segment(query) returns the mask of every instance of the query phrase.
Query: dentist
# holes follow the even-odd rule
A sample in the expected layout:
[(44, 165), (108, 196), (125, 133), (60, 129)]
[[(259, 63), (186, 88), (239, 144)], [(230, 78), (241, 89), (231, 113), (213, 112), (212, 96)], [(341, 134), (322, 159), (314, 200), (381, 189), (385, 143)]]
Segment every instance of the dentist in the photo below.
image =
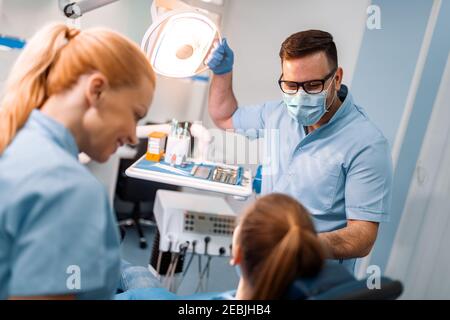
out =
[(387, 140), (380, 131), (370, 120), (362, 108), (356, 105), (347, 87), (342, 84), (343, 70), (338, 63), (337, 49), (331, 34), (317, 30), (307, 30), (292, 35), (283, 42), (280, 53), (282, 71), (278, 82), (282, 99), (253, 106), (239, 106), (232, 89), (232, 74), (234, 55), (225, 40), (214, 50), (208, 64), (214, 74), (211, 84), (209, 102), (209, 114), (217, 126), (223, 129), (234, 129), (245, 134), (261, 137), (269, 132), (277, 132), (277, 140), (269, 147), (276, 150), (277, 160), (271, 159), (272, 167), (263, 167), (262, 194), (276, 192), (291, 195), (299, 201), (311, 212), (314, 223), (329, 257), (344, 265), (350, 270), (354, 270), (355, 259), (368, 255), (377, 237), (379, 222), (388, 221), (392, 181), (392, 168), (390, 150)]

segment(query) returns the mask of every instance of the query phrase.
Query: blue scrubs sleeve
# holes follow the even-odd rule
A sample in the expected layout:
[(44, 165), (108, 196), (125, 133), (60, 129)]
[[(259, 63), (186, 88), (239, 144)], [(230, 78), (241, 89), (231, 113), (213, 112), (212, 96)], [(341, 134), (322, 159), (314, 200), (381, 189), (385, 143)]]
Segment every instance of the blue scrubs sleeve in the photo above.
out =
[(263, 136), (262, 130), (265, 129), (265, 124), (267, 109), (267, 104), (262, 104), (258, 105), (254, 105), (250, 106), (240, 107), (236, 110), (232, 117), (233, 127), (236, 131), (236, 132), (247, 136), (250, 138), (258, 138)]
[(348, 220), (360, 220), (378, 222), (389, 221), (389, 212), (391, 198), (392, 178), (392, 164), (390, 150), (389, 146), (386, 140), (380, 140), (369, 145), (356, 155), (352, 161), (348, 171), (345, 186), (345, 193), (346, 215)]
[[(119, 241), (117, 233), (111, 234), (111, 211), (106, 194), (98, 181), (78, 178), (76, 175), (58, 171), (35, 176), (21, 193), (23, 196), (13, 201), (8, 219), (8, 228), (16, 240), (12, 248), (11, 265), (11, 278), (9, 292), (9, 296), (78, 295), (95, 291), (104, 292), (107, 287), (119, 283)], [(117, 273), (115, 277), (112, 266), (117, 262)], [(109, 292), (110, 296), (95, 297), (101, 299), (110, 298), (114, 292)]]

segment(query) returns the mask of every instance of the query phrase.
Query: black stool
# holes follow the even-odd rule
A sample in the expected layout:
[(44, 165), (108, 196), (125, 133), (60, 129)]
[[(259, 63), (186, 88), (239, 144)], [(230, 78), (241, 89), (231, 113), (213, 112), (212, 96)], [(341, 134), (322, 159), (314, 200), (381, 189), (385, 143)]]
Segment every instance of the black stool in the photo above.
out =
[(133, 205), (131, 212), (119, 212), (116, 205), (117, 218), (119, 222), (119, 226), (135, 226), (139, 236), (139, 246), (143, 249), (147, 248), (147, 242), (143, 230), (143, 226), (155, 226), (155, 223), (152, 209), (149, 217), (143, 217), (142, 206), (143, 203), (148, 203), (151, 208), (153, 208), (153, 204), (155, 199), (157, 190), (164, 189), (177, 191), (179, 188), (175, 186), (133, 178), (126, 176), (125, 171), (145, 154), (147, 150), (147, 139), (140, 139), (137, 148), (137, 153), (134, 159), (121, 159), (120, 161), (116, 192), (116, 196), (121, 202), (130, 203)]

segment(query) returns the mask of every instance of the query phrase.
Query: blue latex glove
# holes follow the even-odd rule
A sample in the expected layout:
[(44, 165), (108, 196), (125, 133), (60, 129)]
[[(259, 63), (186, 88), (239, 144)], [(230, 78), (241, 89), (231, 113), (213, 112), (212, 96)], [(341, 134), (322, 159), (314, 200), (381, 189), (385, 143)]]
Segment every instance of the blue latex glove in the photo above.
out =
[(256, 175), (253, 181), (253, 189), (257, 195), (261, 193), (262, 185), (262, 165), (259, 165), (257, 169)]
[(215, 75), (222, 75), (231, 72), (233, 67), (234, 61), (234, 54), (228, 45), (227, 40), (223, 37), (222, 41), (212, 54), (211, 58), (207, 64), (210, 69), (212, 70)]
[(138, 289), (133, 289), (120, 294), (116, 295), (114, 299), (117, 300), (177, 300), (178, 296), (170, 292), (164, 288), (136, 288)]
[(136, 288), (138, 289), (133, 289), (120, 294), (115, 295), (115, 300), (229, 300), (234, 299), (236, 294), (236, 290), (234, 290), (223, 292), (218, 292), (198, 293), (190, 295), (184, 296), (177, 295), (171, 292), (164, 288)]

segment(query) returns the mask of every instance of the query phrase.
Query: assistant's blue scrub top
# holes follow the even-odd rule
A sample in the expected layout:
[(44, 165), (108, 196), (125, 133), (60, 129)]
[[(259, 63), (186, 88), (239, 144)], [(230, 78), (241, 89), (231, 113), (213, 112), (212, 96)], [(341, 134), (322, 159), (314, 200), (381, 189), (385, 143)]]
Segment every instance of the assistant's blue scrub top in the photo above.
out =
[(72, 134), (63, 126), (35, 109), (10, 145), (0, 157), (0, 300), (13, 296), (74, 295), (79, 299), (108, 299), (113, 297), (120, 276), (119, 237), (114, 215), (109, 203), (107, 194), (103, 186), (78, 161), (78, 149)]
[[(355, 104), (346, 86), (342, 85), (338, 94), (343, 104), (328, 123), (307, 135), (305, 128), (289, 116), (286, 106), (283, 101), (268, 102), (263, 104), (238, 108), (232, 118), (234, 127), (237, 132), (253, 138), (265, 137), (264, 144), (265, 153), (262, 174), (262, 193), (280, 192), (293, 196), (305, 206), (310, 212), (318, 232), (334, 231), (346, 227), (347, 219), (379, 222), (388, 221), (390, 206), (392, 182), (392, 164), (390, 150), (387, 140), (380, 131), (370, 120), (363, 109)], [(355, 258), (343, 261), (350, 271), (354, 269)]]

